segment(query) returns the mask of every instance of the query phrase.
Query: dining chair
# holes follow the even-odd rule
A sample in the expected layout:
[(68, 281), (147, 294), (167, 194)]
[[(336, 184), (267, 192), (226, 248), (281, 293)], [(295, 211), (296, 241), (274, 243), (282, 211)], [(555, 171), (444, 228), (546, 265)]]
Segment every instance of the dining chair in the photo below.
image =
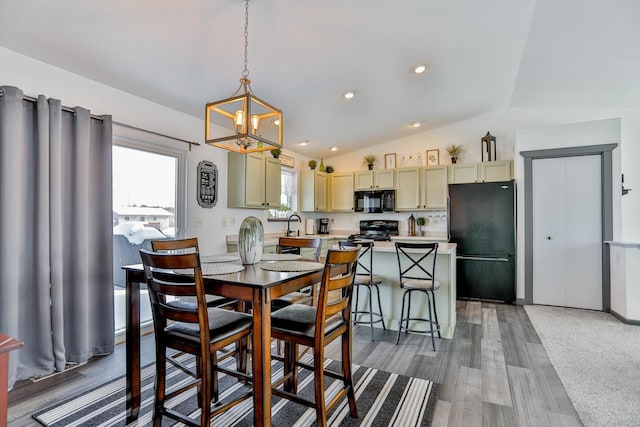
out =
[[(360, 253), (357, 264), (357, 270), (354, 283), (354, 295), (355, 293), (354, 309), (352, 313), (354, 324), (369, 324), (371, 331), (371, 340), (374, 341), (374, 323), (381, 323), (384, 330), (386, 330), (382, 311), (379, 286), (383, 280), (378, 276), (373, 274), (373, 251), (374, 241), (360, 240), (362, 241), (338, 241), (340, 249), (361, 247)], [(367, 289), (368, 310), (365, 308), (359, 310), (359, 296), (361, 287)], [(378, 309), (377, 313), (373, 311), (374, 290), (375, 290)], [(359, 320), (359, 316), (364, 316), (366, 320)]]
[[(298, 238), (280, 237), (277, 247), (277, 253), (292, 253), (301, 254), (301, 250), (307, 248), (315, 249), (312, 257), (316, 262), (320, 262), (320, 256), (322, 240), (319, 238)], [(272, 302), (272, 312), (293, 304), (303, 304), (312, 305), (315, 301), (315, 286), (313, 286), (309, 292), (292, 292), (275, 299)]]
[[(160, 427), (164, 416), (191, 426), (209, 426), (212, 417), (251, 397), (252, 393), (250, 390), (229, 401), (219, 402), (216, 375), (218, 371), (235, 377), (244, 382), (250, 382), (252, 376), (220, 366), (217, 359), (217, 351), (236, 342), (241, 356), (246, 361), (247, 341), (252, 331), (252, 319), (250, 315), (233, 311), (208, 307), (205, 298), (204, 284), (198, 252), (182, 254), (162, 254), (141, 249), (140, 254), (142, 259), (151, 302), (155, 336), (156, 360), (155, 398), (154, 402), (153, 423), (154, 427)], [(165, 407), (165, 402), (193, 388), (197, 386), (198, 406), (202, 409), (199, 422), (176, 410)], [(168, 391), (166, 385), (167, 362), (173, 365), (180, 371), (194, 378), (187, 384), (181, 381), (178, 386)], [(167, 355), (169, 348), (194, 355), (196, 360), (195, 369)], [(168, 297), (196, 297), (196, 307), (189, 305), (177, 305), (168, 303)], [(184, 270), (184, 277), (190, 280), (174, 281), (175, 275), (163, 275), (163, 270)], [(211, 405), (212, 400), (216, 403), (214, 410)]]
[[(351, 373), (352, 335), (351, 312), (351, 299), (359, 249), (328, 250), (319, 292), (317, 307), (300, 304), (294, 304), (272, 313), (272, 336), (285, 342), (284, 369), (283, 378), (273, 384), (273, 394), (316, 409), (317, 426), (326, 426), (326, 416), (328, 411), (347, 395), (351, 417), (358, 417)], [(341, 373), (331, 371), (324, 369), (324, 347), (338, 338), (341, 338), (342, 350)], [(297, 394), (298, 380), (298, 367), (313, 370), (315, 400), (312, 401)], [(325, 400), (324, 383), (324, 375), (341, 380), (342, 386), (328, 404)], [(313, 349), (313, 366), (299, 362), (298, 345), (308, 346)], [(330, 298), (329, 293), (336, 290), (339, 298)]]
[[(153, 252), (168, 253), (188, 253), (199, 252), (198, 238), (185, 238), (187, 239), (165, 240), (155, 240), (151, 241), (151, 247)], [(239, 302), (236, 300), (216, 295), (206, 294), (207, 305), (210, 307), (220, 307), (231, 308)], [(195, 304), (195, 300), (192, 298), (181, 298), (180, 301), (185, 302), (189, 302)]]
[[(399, 344), (401, 331), (430, 334), (433, 348), (435, 352), (435, 344), (434, 331), (441, 339), (440, 327), (437, 316), (435, 297), (435, 291), (440, 288), (440, 284), (435, 278), (435, 271), (438, 243), (413, 243), (395, 242), (399, 269), (400, 287), (404, 290), (396, 344)], [(411, 317), (411, 295), (416, 292), (425, 293), (427, 300), (428, 318)], [(408, 326), (410, 321), (428, 322), (430, 330), (422, 330), (412, 329)], [(405, 302), (408, 308), (405, 315)]]

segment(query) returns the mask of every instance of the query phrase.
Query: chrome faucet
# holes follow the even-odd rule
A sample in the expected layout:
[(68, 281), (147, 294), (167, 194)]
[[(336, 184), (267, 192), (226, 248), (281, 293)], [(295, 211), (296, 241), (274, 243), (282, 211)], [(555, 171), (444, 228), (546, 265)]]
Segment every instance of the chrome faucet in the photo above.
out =
[(301, 217), (296, 213), (294, 213), (288, 217), (287, 224), (287, 228), (286, 235), (287, 237), (291, 236), (292, 232), (290, 228), (292, 218), (294, 218), (294, 217), (298, 219), (298, 222), (302, 222)]

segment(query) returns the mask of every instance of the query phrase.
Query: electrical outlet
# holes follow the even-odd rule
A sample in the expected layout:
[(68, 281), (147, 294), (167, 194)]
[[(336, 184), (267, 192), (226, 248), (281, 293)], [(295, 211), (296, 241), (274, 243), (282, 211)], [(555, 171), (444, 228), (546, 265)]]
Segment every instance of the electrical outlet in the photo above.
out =
[(222, 217), (222, 227), (225, 228), (227, 227), (227, 222), (228, 224), (227, 217)]
[(194, 224), (193, 222), (194, 227), (202, 227), (202, 218), (200, 217), (195, 217), (194, 220)]

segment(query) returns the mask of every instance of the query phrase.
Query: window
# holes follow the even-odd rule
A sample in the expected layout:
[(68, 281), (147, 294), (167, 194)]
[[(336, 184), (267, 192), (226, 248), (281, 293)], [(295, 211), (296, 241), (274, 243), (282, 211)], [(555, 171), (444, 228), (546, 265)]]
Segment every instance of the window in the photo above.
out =
[[(120, 266), (140, 263), (139, 249), (150, 249), (150, 241), (156, 239), (170, 239), (180, 235), (180, 230), (184, 230), (185, 212), (184, 189), (186, 165), (186, 155), (184, 151), (121, 137), (114, 135), (112, 172), (113, 198), (113, 212), (114, 304), (116, 333), (124, 331), (125, 325), (125, 276)], [(143, 289), (140, 299), (140, 310), (141, 322), (148, 322), (152, 320), (148, 297)]]
[(273, 209), (269, 211), (269, 218), (274, 219), (283, 219), (287, 217), (297, 210), (297, 173), (293, 170), (283, 168), (281, 171), (281, 205), (279, 209)]

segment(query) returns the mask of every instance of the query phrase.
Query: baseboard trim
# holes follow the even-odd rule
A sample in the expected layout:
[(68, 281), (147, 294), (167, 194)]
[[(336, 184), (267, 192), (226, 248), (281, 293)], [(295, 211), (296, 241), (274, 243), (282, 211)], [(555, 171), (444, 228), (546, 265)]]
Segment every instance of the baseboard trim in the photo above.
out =
[(516, 301), (516, 305), (532, 305), (533, 303), (527, 299), (525, 298), (518, 298)]
[(640, 320), (628, 319), (623, 316), (615, 311), (613, 310), (608, 311), (615, 317), (622, 322), (626, 324), (638, 326), (640, 326)]

